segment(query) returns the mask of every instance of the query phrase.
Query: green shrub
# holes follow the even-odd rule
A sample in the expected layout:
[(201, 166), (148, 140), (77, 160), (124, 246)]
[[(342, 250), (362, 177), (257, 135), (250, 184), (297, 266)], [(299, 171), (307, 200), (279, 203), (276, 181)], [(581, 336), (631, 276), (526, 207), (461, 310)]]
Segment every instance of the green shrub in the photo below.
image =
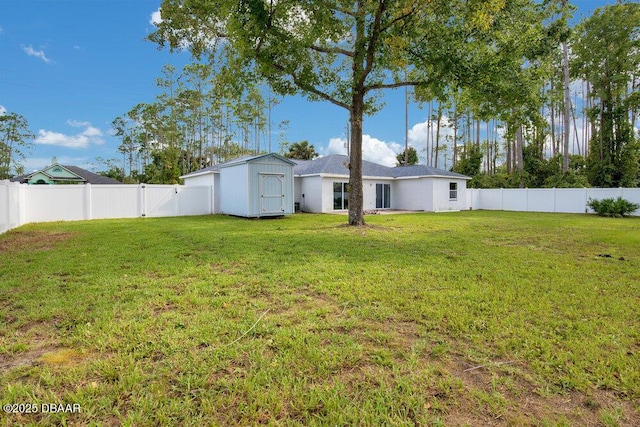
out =
[(627, 216), (640, 208), (640, 205), (618, 197), (617, 199), (609, 198), (600, 200), (594, 199), (589, 199), (587, 206), (600, 216), (621, 217)]

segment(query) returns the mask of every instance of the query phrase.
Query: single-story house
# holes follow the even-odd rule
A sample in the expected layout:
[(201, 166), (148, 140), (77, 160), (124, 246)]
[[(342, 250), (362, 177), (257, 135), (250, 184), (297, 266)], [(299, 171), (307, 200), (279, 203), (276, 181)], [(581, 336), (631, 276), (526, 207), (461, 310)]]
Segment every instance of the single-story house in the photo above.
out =
[(121, 184), (121, 182), (111, 178), (93, 173), (79, 167), (67, 165), (61, 165), (57, 163), (53, 164), (41, 170), (28, 174), (16, 176), (9, 180), (12, 182), (31, 184), (60, 185), (58, 184)]
[(212, 166), (181, 176), (186, 185), (205, 185), (212, 187), (213, 212), (246, 217), (262, 217), (287, 215), (294, 212), (294, 183), (293, 176), (295, 163), (291, 160), (274, 153), (254, 156), (243, 156), (228, 162)]
[[(213, 212), (245, 216), (265, 216), (258, 208), (265, 198), (260, 186), (260, 179), (274, 186), (272, 195), (266, 199), (274, 198), (271, 202), (286, 209), (280, 215), (289, 213), (293, 203), (302, 211), (320, 213), (348, 211), (348, 184), (349, 178), (348, 157), (343, 155), (331, 155), (308, 161), (287, 159), (274, 153), (257, 156), (244, 156), (226, 163), (208, 167), (181, 177), (186, 185), (204, 185), (212, 187)], [(466, 182), (472, 178), (452, 172), (423, 165), (399, 167), (388, 167), (363, 160), (364, 211), (386, 210), (447, 211), (467, 209)], [(276, 194), (280, 184), (267, 174), (277, 173), (284, 192), (279, 199)], [(275, 169), (263, 169), (267, 164), (280, 165)], [(292, 169), (291, 176), (286, 171), (288, 166)], [(255, 178), (261, 174), (266, 174), (263, 178)], [(287, 191), (292, 191), (292, 197), (288, 196)], [(274, 200), (282, 200), (281, 204)], [(251, 164), (257, 165), (252, 169)]]
[[(424, 165), (389, 167), (363, 160), (363, 193), (364, 211), (372, 211), (389, 209), (396, 210), (425, 211), (447, 211), (468, 209), (466, 202), (466, 182), (472, 178), (460, 174)], [(302, 211), (322, 213), (348, 210), (348, 184), (349, 178), (348, 157), (343, 155), (330, 155), (309, 161), (297, 161), (294, 176), (295, 199)]]

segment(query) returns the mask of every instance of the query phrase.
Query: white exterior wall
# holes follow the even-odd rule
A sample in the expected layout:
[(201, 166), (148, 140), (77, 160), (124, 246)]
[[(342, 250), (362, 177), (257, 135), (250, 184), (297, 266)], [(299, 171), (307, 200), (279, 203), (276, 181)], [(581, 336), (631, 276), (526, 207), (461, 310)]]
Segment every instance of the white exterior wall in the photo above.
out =
[[(418, 178), (405, 178), (392, 180), (388, 179), (363, 178), (363, 210), (376, 210), (376, 184), (391, 184), (391, 209), (423, 211), (443, 211), (468, 209), (470, 205), (467, 200), (466, 187), (466, 180), (453, 178), (437, 178), (422, 177)], [(336, 212), (333, 208), (333, 182), (348, 182), (347, 177), (326, 175), (321, 177), (321, 189), (318, 188), (318, 176), (298, 178), (300, 190), (300, 195), (298, 200), (302, 200), (301, 194), (305, 193), (304, 205), (303, 209), (307, 212), (325, 213)], [(458, 199), (449, 201), (449, 182), (458, 182)]]
[(303, 212), (318, 213), (323, 213), (323, 199), (326, 198), (323, 188), (324, 188), (324, 183), (322, 177), (318, 176), (307, 176), (309, 177), (296, 178), (296, 202), (300, 203), (300, 207)]
[[(466, 195), (466, 180), (453, 178), (427, 178), (432, 181), (433, 189), (433, 211), (448, 211), (465, 210), (469, 208)], [(450, 185), (451, 181), (457, 183), (457, 199), (450, 199)]]
[(184, 184), (186, 186), (208, 186), (206, 185), (214, 186), (214, 176), (219, 174), (217, 173), (211, 172), (209, 173), (203, 174), (195, 176), (187, 177), (183, 178)]
[[(344, 177), (328, 176), (322, 176), (322, 208), (321, 212), (325, 213), (336, 212), (342, 212), (333, 209), (333, 186), (334, 182), (348, 183), (349, 179)], [(341, 211), (346, 213), (346, 210)]]
[[(264, 216), (276, 216), (284, 214), (292, 214), (294, 210), (293, 165), (273, 157), (268, 156), (250, 162), (248, 170), (249, 188), (248, 186), (249, 196), (249, 215), (253, 217)], [(262, 197), (265, 190), (262, 186), (264, 183), (263, 178), (273, 174), (282, 176), (282, 195), (284, 196), (281, 201), (284, 211), (280, 212), (271, 212), (262, 210)]]
[(220, 194), (221, 196), (220, 173), (214, 175), (214, 184), (212, 188), (213, 195), (213, 199), (212, 211), (214, 214), (218, 214), (222, 212), (221, 209), (221, 199)]
[(425, 178), (409, 178), (405, 179), (397, 179), (392, 187), (392, 205), (393, 209), (423, 211), (433, 211), (433, 185), (431, 181)]
[(391, 192), (390, 196), (391, 202), (390, 209), (394, 209), (394, 202), (395, 198), (394, 191), (394, 185), (393, 180), (386, 179), (364, 178), (363, 181), (363, 209), (366, 211), (377, 210), (376, 205), (376, 200), (377, 196), (376, 191), (376, 184), (391, 184)]
[(245, 216), (249, 216), (249, 193), (248, 164), (246, 163), (239, 164), (223, 168), (220, 170), (220, 194), (224, 196), (220, 199), (221, 213), (232, 215)]

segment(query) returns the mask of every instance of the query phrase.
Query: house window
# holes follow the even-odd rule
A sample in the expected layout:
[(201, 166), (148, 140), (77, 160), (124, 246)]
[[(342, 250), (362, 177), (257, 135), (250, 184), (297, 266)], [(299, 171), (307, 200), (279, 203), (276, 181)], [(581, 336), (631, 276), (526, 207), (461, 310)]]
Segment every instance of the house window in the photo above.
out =
[(333, 207), (334, 210), (344, 210), (348, 209), (348, 183), (338, 182), (334, 182), (333, 185), (334, 202)]
[(450, 182), (449, 187), (449, 196), (450, 200), (457, 200), (457, 183), (455, 182)]
[(376, 209), (390, 208), (390, 184), (376, 184)]

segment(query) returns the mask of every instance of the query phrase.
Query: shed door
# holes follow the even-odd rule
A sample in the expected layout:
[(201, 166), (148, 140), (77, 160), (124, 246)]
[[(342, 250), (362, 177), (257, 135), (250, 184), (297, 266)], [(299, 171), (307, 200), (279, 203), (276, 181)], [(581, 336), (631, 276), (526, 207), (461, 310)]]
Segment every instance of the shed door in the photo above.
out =
[(285, 211), (284, 206), (285, 201), (284, 188), (284, 174), (260, 174), (260, 197), (261, 201), (260, 210), (261, 214), (283, 213)]

